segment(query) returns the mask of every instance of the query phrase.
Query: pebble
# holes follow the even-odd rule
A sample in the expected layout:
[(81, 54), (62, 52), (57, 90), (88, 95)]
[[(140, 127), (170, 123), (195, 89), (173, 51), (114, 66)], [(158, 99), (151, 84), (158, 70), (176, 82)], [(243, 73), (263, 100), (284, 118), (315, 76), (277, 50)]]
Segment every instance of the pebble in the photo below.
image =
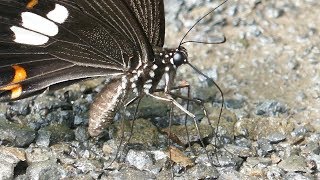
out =
[(61, 167), (54, 161), (49, 160), (47, 161), (43, 161), (34, 163), (28, 166), (26, 173), (27, 178), (31, 180), (48, 179), (61, 179), (62, 177)]
[(266, 138), (271, 142), (269, 143), (275, 144), (285, 140), (286, 138), (287, 137), (283, 134), (279, 132), (276, 132), (271, 134)]
[(287, 107), (281, 103), (274, 100), (269, 100), (258, 104), (256, 108), (256, 113), (257, 115), (272, 116), (277, 116), (278, 114), (282, 114), (287, 112)]
[(21, 126), (21, 125), (9, 122), (8, 121), (4, 119), (0, 119), (0, 139), (3, 141), (5, 141), (14, 146), (20, 147), (24, 147), (30, 145), (34, 140), (36, 136), (35, 133), (35, 131), (27, 127)]
[(306, 159), (300, 156), (294, 155), (292, 155), (280, 162), (278, 166), (285, 171), (290, 172), (305, 172), (309, 171), (307, 169)]
[(129, 150), (129, 151), (126, 157), (126, 161), (131, 165), (135, 167), (140, 170), (149, 170), (152, 165), (153, 165), (153, 160), (149, 153), (143, 151), (139, 151)]

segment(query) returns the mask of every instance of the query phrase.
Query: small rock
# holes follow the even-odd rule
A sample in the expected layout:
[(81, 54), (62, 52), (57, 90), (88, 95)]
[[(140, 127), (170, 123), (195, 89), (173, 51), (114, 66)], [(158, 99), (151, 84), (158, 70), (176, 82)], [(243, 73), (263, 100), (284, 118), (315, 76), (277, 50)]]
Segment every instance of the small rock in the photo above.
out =
[[(130, 144), (137, 144), (142, 146), (147, 149), (148, 148), (149, 148), (153, 145), (158, 145), (159, 143), (159, 133), (157, 129), (149, 120), (143, 119), (138, 119), (134, 121), (134, 126), (132, 130), (131, 122), (133, 121), (121, 121), (115, 124), (116, 128), (117, 128), (116, 139), (118, 141), (125, 140), (126, 142), (127, 138), (123, 139), (121, 139), (123, 135), (121, 131), (124, 131), (124, 137), (129, 137), (130, 135), (131, 129), (132, 131), (132, 135), (130, 140)], [(124, 123), (124, 128), (122, 124), (122, 123)]]
[(273, 153), (271, 156), (272, 164), (278, 164), (282, 159), (280, 157)]
[(277, 116), (278, 114), (282, 114), (287, 112), (288, 110), (286, 106), (279, 102), (274, 100), (265, 100), (267, 101), (258, 104), (256, 108), (256, 113), (257, 115), (266, 116)]
[(286, 136), (283, 134), (279, 132), (276, 132), (271, 134), (266, 138), (271, 142), (269, 143), (275, 144), (280, 142), (286, 139)]
[(283, 178), (283, 179), (294, 180), (311, 180), (315, 178), (312, 177), (308, 177), (300, 173), (290, 172), (286, 174), (285, 174)]
[(55, 161), (56, 161), (56, 157), (54, 153), (49, 149), (45, 148), (32, 148), (28, 147), (30, 148), (26, 149), (26, 157), (28, 164), (31, 164), (44, 161), (50, 161), (48, 160)]
[(14, 169), (15, 165), (11, 163), (5, 162), (7, 161), (0, 160), (0, 179), (5, 179), (3, 180), (9, 179), (7, 180), (12, 179), (13, 179), (14, 175)]
[(235, 109), (239, 109), (243, 107), (244, 101), (243, 99), (239, 100), (233, 99), (227, 99), (229, 100), (225, 100), (225, 104), (227, 108)]
[(62, 177), (62, 173), (58, 165), (57, 165), (55, 161), (48, 160), (50, 161), (44, 161), (31, 164), (27, 169), (26, 173), (28, 177), (28, 179), (33, 180), (39, 180), (56, 179), (61, 179)]
[(9, 123), (8, 121), (4, 119), (0, 119), (0, 139), (3, 141), (9, 142), (11, 145), (19, 147), (23, 147), (28, 145), (32, 143), (34, 141), (36, 134), (35, 136), (35, 131), (27, 127), (17, 124), (13, 123)]
[(278, 167), (270, 166), (268, 169), (267, 174), (266, 172), (267, 177), (269, 180), (274, 179), (283, 179), (283, 177), (285, 173), (283, 170)]
[(273, 6), (267, 6), (266, 10), (265, 11), (266, 16), (270, 18), (278, 18), (284, 14), (284, 11), (283, 10)]
[(24, 151), (23, 150), (23, 149), (8, 147), (1, 146), (0, 149), (0, 179), (13, 179), (14, 173), (15, 168), (17, 164), (21, 161), (25, 161), (26, 160)]
[(225, 147), (229, 152), (237, 156), (241, 157), (245, 157), (254, 156), (255, 152), (253, 152), (253, 150), (247, 147), (238, 146), (230, 144), (227, 144)]
[(39, 146), (48, 147), (50, 143), (51, 132), (49, 131), (43, 130), (39, 130), (38, 132), (38, 136), (36, 142), (37, 145)]
[(151, 156), (145, 152), (143, 151), (136, 151), (131, 149), (128, 153), (126, 159), (127, 162), (131, 165), (137, 168), (137, 169), (144, 170), (149, 169), (153, 164), (153, 160)]
[(246, 165), (252, 168), (254, 168), (254, 167), (263, 165), (264, 166), (270, 166), (272, 164), (272, 160), (270, 158), (256, 157), (248, 157), (246, 161)]
[(195, 166), (189, 169), (188, 173), (184, 176), (186, 180), (187, 179), (217, 179), (219, 177), (219, 173), (217, 169), (215, 167), (203, 165), (204, 164), (200, 164), (200, 165)]
[(76, 161), (78, 162), (74, 163), (74, 166), (83, 173), (86, 174), (93, 171), (100, 171), (102, 169), (103, 165), (100, 161), (96, 160), (90, 160), (87, 158), (85, 159), (80, 159)]
[(318, 143), (319, 142), (310, 141), (306, 143), (305, 146), (301, 147), (302, 152), (300, 153), (307, 154), (320, 154), (320, 147)]
[(307, 172), (307, 165), (304, 157), (293, 155), (285, 159), (278, 164), (279, 167), (286, 171), (291, 172)]
[(257, 142), (259, 146), (259, 148), (258, 152), (260, 152), (262, 156), (263, 156), (273, 151), (274, 149), (274, 148), (267, 139), (261, 139), (257, 141)]
[(89, 138), (89, 136), (85, 127), (81, 126), (79, 127), (77, 127), (75, 131), (75, 139), (81, 142), (84, 142), (88, 140)]
[(40, 129), (42, 131), (44, 131), (48, 133), (50, 132), (51, 133), (50, 138), (50, 143), (52, 144), (57, 143), (63, 141), (69, 141), (74, 140), (74, 136), (75, 136), (73, 131), (67, 126), (63, 124), (52, 124), (50, 125)]
[(135, 180), (152, 179), (156, 179), (156, 176), (154, 175), (150, 172), (146, 171), (142, 171), (132, 168), (125, 167), (118, 171), (113, 171), (107, 176), (105, 176), (101, 177), (101, 180), (108, 180), (112, 179), (117, 180)]

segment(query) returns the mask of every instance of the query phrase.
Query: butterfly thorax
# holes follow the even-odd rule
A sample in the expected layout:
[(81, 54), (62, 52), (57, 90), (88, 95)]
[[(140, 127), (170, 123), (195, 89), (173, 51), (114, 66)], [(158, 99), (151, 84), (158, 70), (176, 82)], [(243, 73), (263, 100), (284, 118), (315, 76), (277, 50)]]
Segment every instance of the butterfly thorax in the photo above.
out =
[(181, 65), (187, 63), (187, 52), (184, 47), (180, 47), (175, 49), (163, 48), (154, 48), (154, 60), (144, 64), (142, 64), (135, 69), (130, 71), (126, 77), (123, 77), (123, 81), (127, 84), (127, 88), (130, 89), (137, 95), (152, 93), (156, 90), (161, 79), (164, 77), (165, 81), (165, 86), (164, 91), (170, 90), (174, 80), (177, 68)]

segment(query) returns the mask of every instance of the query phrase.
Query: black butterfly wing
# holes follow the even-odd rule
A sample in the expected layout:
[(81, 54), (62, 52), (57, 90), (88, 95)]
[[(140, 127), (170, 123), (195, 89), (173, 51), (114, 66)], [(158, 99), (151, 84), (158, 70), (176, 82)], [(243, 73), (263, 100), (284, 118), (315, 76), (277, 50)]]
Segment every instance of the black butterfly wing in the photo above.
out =
[(124, 0), (130, 7), (139, 21), (143, 28), (148, 38), (150, 43), (154, 46), (159, 47), (163, 47), (164, 43), (165, 35), (165, 24), (164, 5), (163, 0)]
[(120, 0), (97, 0), (93, 1), (89, 0), (62, 0), (58, 1), (50, 0), (43, 0), (33, 4), (34, 1), (0, 0), (0, 74), (0, 89), (2, 92), (0, 100), (7, 100), (27, 97), (45, 89), (50, 86), (68, 81), (82, 79), (90, 77), (124, 74), (127, 68), (133, 68), (153, 58), (152, 48), (143, 30), (133, 12), (129, 9), (127, 4)]

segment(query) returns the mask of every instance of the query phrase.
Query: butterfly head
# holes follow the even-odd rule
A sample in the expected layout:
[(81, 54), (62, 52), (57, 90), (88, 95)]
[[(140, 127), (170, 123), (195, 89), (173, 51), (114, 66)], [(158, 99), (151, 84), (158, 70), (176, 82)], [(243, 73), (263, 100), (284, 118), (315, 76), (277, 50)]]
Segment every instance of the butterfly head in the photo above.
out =
[(180, 46), (181, 47), (177, 48), (173, 55), (172, 60), (172, 62), (171, 63), (177, 67), (181, 66), (180, 65), (188, 63), (188, 56), (187, 51), (184, 47)]

